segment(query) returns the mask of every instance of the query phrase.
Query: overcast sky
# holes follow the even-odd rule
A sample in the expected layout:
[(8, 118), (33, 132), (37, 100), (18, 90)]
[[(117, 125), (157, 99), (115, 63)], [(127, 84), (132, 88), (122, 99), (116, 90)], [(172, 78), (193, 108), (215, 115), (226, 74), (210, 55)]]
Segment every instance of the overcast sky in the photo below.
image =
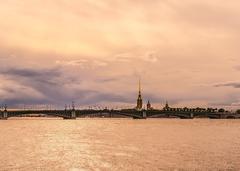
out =
[(149, 99), (157, 107), (161, 107), (167, 99), (171, 106), (190, 106), (240, 108), (240, 0), (234, 0), (229, 1), (223, 0), (104, 0), (53, 0), (49, 1), (35, 0), (6, 0), (1, 2), (0, 11), (0, 103), (6, 103), (10, 106), (17, 106), (25, 104), (44, 104), (49, 103), (61, 106), (74, 100), (76, 104), (84, 106), (91, 105), (134, 106), (137, 97), (138, 79), (141, 76), (144, 102)]

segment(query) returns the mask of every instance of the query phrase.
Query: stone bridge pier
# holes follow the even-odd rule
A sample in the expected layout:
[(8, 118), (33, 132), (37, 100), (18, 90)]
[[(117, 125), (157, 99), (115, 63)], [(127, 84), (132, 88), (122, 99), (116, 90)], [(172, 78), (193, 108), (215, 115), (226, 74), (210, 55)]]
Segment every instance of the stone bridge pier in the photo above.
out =
[(142, 118), (145, 119), (147, 118), (147, 115), (146, 110), (143, 110), (142, 113)]
[(71, 114), (71, 119), (76, 119), (76, 113), (75, 109), (72, 109)]
[[(76, 112), (74, 102), (72, 102), (72, 110), (70, 112), (70, 116), (63, 119), (76, 119)], [(67, 110), (65, 105), (65, 113), (67, 113)]]
[(190, 119), (193, 119), (194, 118), (194, 114), (192, 113), (190, 113)]
[(3, 111), (0, 111), (0, 119), (7, 119), (8, 117), (7, 106), (5, 104), (4, 109)]

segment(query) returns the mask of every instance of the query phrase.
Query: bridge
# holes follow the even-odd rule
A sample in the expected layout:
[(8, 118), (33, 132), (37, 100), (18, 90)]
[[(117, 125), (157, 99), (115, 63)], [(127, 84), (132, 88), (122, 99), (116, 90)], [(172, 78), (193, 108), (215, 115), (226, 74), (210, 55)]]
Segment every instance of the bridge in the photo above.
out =
[(152, 110), (141, 110), (131, 109), (113, 110), (109, 109), (97, 110), (92, 110), (94, 109), (89, 110), (85, 109), (86, 110), (77, 110), (73, 108), (72, 109), (56, 110), (7, 110), (6, 106), (4, 110), (0, 110), (0, 119), (7, 119), (11, 117), (16, 117), (25, 115), (38, 114), (42, 114), (51, 116), (56, 117), (60, 117), (64, 119), (74, 119), (82, 117), (129, 117), (135, 119), (158, 118), (176, 118), (187, 119), (200, 118), (223, 119), (240, 119), (240, 114), (231, 113), (217, 112), (210, 110), (194, 110), (174, 109)]
[(217, 112), (214, 110), (209, 110), (203, 109), (205, 110), (199, 109), (180, 109), (168, 108), (170, 109), (157, 110), (153, 110), (147, 111), (147, 118), (174, 118), (189, 119), (200, 118), (219, 119), (240, 119), (240, 114), (233, 113), (227, 112)]
[(64, 119), (75, 119), (79, 117), (87, 117), (96, 116), (121, 117), (128, 117), (136, 119), (145, 119), (146, 117), (146, 113), (145, 111), (129, 110), (111, 110), (107, 109), (101, 110), (86, 110), (88, 109), (82, 110), (77, 110), (73, 108), (74, 109), (66, 110), (68, 109), (62, 110), (9, 110), (9, 112), (5, 106), (5, 108), (2, 112), (0, 109), (0, 119), (7, 119), (11, 117), (16, 117), (25, 115), (38, 114), (42, 114), (51, 116), (56, 117), (60, 117)]

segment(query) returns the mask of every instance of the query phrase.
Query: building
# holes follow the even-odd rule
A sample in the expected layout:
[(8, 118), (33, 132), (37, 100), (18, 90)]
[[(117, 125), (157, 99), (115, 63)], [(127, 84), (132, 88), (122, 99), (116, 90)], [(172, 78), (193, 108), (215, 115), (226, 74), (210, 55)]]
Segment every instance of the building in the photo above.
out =
[(142, 110), (143, 104), (143, 102), (141, 92), (141, 83), (139, 79), (139, 90), (138, 94), (137, 103), (136, 109), (138, 110)]
[(149, 100), (148, 99), (147, 106), (147, 110), (152, 110), (153, 109)]
[(170, 109), (170, 108), (167, 100), (165, 106), (163, 109), (163, 110), (167, 110)]

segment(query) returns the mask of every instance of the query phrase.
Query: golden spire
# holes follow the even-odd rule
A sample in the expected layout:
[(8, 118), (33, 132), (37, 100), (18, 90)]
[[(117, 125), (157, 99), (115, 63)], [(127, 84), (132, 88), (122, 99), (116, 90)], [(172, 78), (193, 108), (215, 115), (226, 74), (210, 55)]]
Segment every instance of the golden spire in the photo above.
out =
[(141, 94), (141, 79), (139, 77), (139, 94)]
[(142, 109), (143, 101), (142, 103), (141, 89), (141, 81), (139, 77), (139, 92), (137, 100), (137, 107), (135, 107), (139, 110)]

